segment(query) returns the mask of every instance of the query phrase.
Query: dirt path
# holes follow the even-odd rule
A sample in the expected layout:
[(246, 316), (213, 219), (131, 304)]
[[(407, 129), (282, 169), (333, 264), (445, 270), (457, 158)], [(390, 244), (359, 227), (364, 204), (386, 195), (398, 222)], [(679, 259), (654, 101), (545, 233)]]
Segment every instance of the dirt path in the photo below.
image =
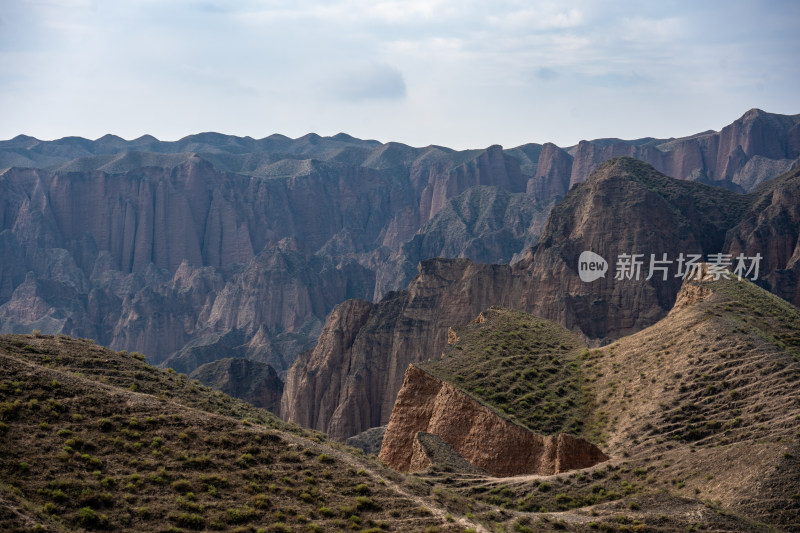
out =
[[(399, 484), (375, 471), (369, 462), (360, 460), (356, 457), (348, 453), (344, 452), (333, 446), (329, 446), (326, 452), (357, 470), (364, 469), (374, 479), (378, 481), (382, 481), (386, 486), (422, 507), (429, 509), (434, 517), (438, 518), (444, 524), (449, 524), (446, 517), (449, 513), (446, 509), (438, 505), (436, 501), (432, 499), (425, 499), (410, 492)], [(465, 528), (471, 528), (480, 533), (490, 533), (486, 528), (479, 523), (471, 521), (464, 517), (457, 518), (453, 517), (455, 521), (454, 523)], [(285, 438), (290, 436), (297, 444), (307, 445), (308, 441), (296, 435), (286, 434)], [(409, 523), (413, 519), (408, 519)]]

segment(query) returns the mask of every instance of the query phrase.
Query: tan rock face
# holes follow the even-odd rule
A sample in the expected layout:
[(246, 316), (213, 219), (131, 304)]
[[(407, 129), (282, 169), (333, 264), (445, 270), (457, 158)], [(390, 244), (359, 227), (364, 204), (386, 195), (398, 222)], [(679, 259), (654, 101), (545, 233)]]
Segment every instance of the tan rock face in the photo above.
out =
[(410, 364), (405, 376), (405, 380), (397, 398), (385, 435), (379, 458), (394, 469), (401, 471), (417, 471), (430, 466), (422, 448), (414, 445), (416, 434), (421, 431), (438, 436), (467, 461), (493, 475), (508, 476), (523, 474), (547, 475), (590, 466), (609, 459), (597, 447), (581, 439), (564, 434), (548, 436), (538, 435), (501, 417), (450, 384), (441, 381)]
[[(546, 176), (544, 183), (560, 183), (564, 172), (569, 172), (570, 187), (583, 181), (603, 162), (617, 156), (629, 156), (649, 163), (659, 171), (674, 178), (711, 183), (737, 190), (750, 191), (765, 180), (790, 170), (800, 157), (799, 117), (769, 114), (753, 108), (735, 121), (718, 132), (713, 131), (665, 142), (652, 140), (599, 142), (581, 141), (574, 150), (569, 166), (564, 164), (564, 155), (554, 150), (543, 151), (536, 174)], [(559, 169), (556, 175), (551, 169)]]
[(314, 350), (300, 355), (288, 373), (281, 412), (282, 418), (328, 433), (333, 438), (341, 440), (370, 428), (386, 424), (394, 404), (394, 398), (402, 383), (405, 370), (409, 363), (430, 358), (432, 354), (440, 354), (447, 345), (448, 329), (455, 325), (465, 325), (491, 302), (499, 301), (501, 305), (508, 301), (512, 268), (502, 265), (477, 265), (466, 259), (438, 259), (421, 262), (419, 274), (406, 291), (389, 293), (378, 305), (355, 301), (345, 302), (331, 313)]
[[(664, 317), (672, 308), (681, 285), (681, 278), (645, 280), (649, 265), (645, 265), (639, 280), (614, 280), (615, 259), (620, 253), (667, 254), (673, 261), (681, 253), (761, 253), (764, 258), (761, 276), (773, 292), (796, 304), (800, 303), (800, 274), (800, 241), (797, 234), (800, 170), (775, 181), (774, 185), (750, 198), (702, 185), (668, 179), (642, 163), (627, 159), (602, 168), (594, 178), (575, 187), (563, 202), (554, 208), (539, 244), (523, 259), (511, 267), (476, 265), (467, 260), (431, 260), (420, 263), (420, 273), (406, 291), (393, 292), (371, 309), (346, 353), (330, 353), (338, 363), (329, 367), (336, 376), (313, 374), (302, 388), (287, 384), (283, 405), (303, 414), (295, 419), (284, 409), (283, 416), (297, 422), (314, 418), (314, 428), (340, 439), (387, 423), (407, 364), (437, 357), (448, 343), (448, 328), (463, 326), (491, 305), (507, 306), (549, 319), (590, 338), (611, 340), (646, 328)], [(583, 250), (594, 250), (609, 261), (609, 274), (593, 283), (582, 283), (577, 273), (577, 259)], [(344, 384), (320, 403), (309, 392), (333, 387), (330, 382)], [(337, 331), (336, 315), (330, 315), (329, 331)], [(318, 344), (330, 345), (324, 333)], [(309, 355), (302, 355), (298, 364), (305, 365)]]

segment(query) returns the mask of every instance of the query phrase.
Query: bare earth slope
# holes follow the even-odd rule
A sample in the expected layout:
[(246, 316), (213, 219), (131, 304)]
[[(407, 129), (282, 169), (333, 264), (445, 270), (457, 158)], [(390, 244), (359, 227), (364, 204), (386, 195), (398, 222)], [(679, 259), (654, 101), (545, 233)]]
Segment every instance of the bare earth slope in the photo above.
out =
[(328, 442), (324, 436), (283, 423), (274, 416), (179, 375), (154, 368), (140, 360), (141, 355), (107, 350), (89, 341), (64, 337), (4, 335), (0, 337), (0, 530), (11, 532), (48, 531), (176, 531), (183, 530), (248, 531), (330, 531), (377, 528), (392, 531), (423, 531), (432, 526), (444, 532), (482, 527), (463, 517), (468, 500), (450, 493), (446, 506), (429, 497), (429, 488)]
[[(444, 358), (419, 365), (447, 378), (442, 387), (467, 391), (496, 414), (546, 425), (550, 416), (570, 409), (583, 413), (580, 434), (599, 444), (611, 459), (579, 472), (542, 476), (483, 475), (461, 468), (445, 454), (440, 465), (434, 453), (418, 454), (419, 442), (402, 445), (403, 436), (417, 432), (421, 415), (432, 410), (431, 431), (476, 466), (496, 453), (521, 469), (532, 446), (517, 446), (516, 432), (499, 430), (473, 434), (470, 447), (452, 437), (465, 423), (437, 424), (433, 420), (470, 416), (461, 399), (451, 394), (429, 398), (424, 385), (435, 378), (412, 366), (398, 397), (380, 456), (400, 469), (427, 469), (423, 477), (504, 509), (492, 518), (524, 525), (556, 520), (569, 530), (581, 531), (594, 529), (756, 531), (772, 528), (796, 532), (800, 522), (800, 310), (747, 281), (716, 279), (705, 270), (701, 280), (686, 280), (669, 315), (649, 328), (600, 349), (586, 349), (571, 362), (555, 354), (569, 354), (570, 346), (547, 330), (547, 324), (517, 312), (494, 308), (481, 315), (487, 322), (462, 329)], [(580, 388), (570, 390), (569, 381), (549, 379), (559, 372), (580, 376)], [(549, 341), (552, 357), (535, 357)], [(524, 325), (545, 325), (538, 331), (525, 331)]]
[[(594, 422), (611, 455), (624, 455), (658, 479), (653, 485), (679, 489), (679, 494), (717, 501), (756, 519), (794, 530), (800, 527), (800, 462), (800, 312), (796, 308), (750, 283), (734, 280), (686, 282), (671, 313), (656, 325), (587, 355), (584, 372), (599, 402)], [(669, 487), (675, 478), (681, 487)]]
[[(472, 264), (468, 259), (421, 261), (418, 275), (405, 291), (393, 292), (376, 304), (346, 302), (330, 315), (314, 350), (301, 354), (288, 373), (281, 409), (281, 417), (328, 433), (340, 440), (387, 422), (407, 365), (440, 355), (446, 346), (448, 328), (464, 326), (482, 310), (495, 305), (521, 310), (552, 320), (594, 343), (607, 342), (644, 329), (667, 315), (681, 286), (675, 261), (682, 254), (699, 254), (706, 258), (715, 253), (762, 255), (759, 283), (796, 304), (800, 238), (800, 169), (790, 172), (746, 196), (702, 184), (670, 179), (643, 162), (621, 157), (600, 165), (590, 179), (575, 186), (552, 211), (538, 244), (521, 260), (510, 267)], [(610, 264), (606, 277), (587, 284), (578, 277), (578, 258), (585, 249), (601, 254)], [(641, 254), (645, 259), (639, 279), (614, 279), (615, 259), (622, 254)], [(665, 281), (659, 272), (647, 281), (650, 254), (660, 260), (665, 253), (671, 262)], [(357, 307), (359, 320), (343, 322)]]

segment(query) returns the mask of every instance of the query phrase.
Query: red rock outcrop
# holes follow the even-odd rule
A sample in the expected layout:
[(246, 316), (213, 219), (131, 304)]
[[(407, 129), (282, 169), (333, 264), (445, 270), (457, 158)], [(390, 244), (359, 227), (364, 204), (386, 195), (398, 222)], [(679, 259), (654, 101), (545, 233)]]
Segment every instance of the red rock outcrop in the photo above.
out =
[(377, 305), (359, 301), (348, 301), (336, 308), (330, 315), (314, 349), (300, 355), (288, 372), (281, 412), (284, 419), (328, 433), (332, 438), (343, 440), (360, 432), (386, 423), (394, 405), (394, 396), (401, 386), (405, 370), (409, 363), (423, 360), (442, 352), (446, 345), (448, 327), (455, 325), (465, 325), (487, 306), (486, 302), (507, 303), (511, 278), (511, 267), (503, 265), (477, 265), (466, 259), (438, 259), (421, 262), (419, 274), (406, 291), (390, 293)]
[(710, 131), (688, 137), (666, 140), (648, 138), (632, 141), (613, 139), (582, 141), (570, 150), (571, 157), (568, 165), (562, 154), (555, 150), (542, 151), (537, 170), (537, 177), (547, 168), (547, 179), (538, 183), (561, 183), (567, 174), (570, 187), (583, 181), (602, 163), (614, 157), (627, 156), (647, 162), (659, 171), (674, 178), (705, 182), (743, 191), (751, 191), (763, 181), (788, 171), (799, 162), (800, 153), (800, 115), (787, 116), (767, 113), (758, 109), (753, 109), (718, 132)]
[(608, 459), (596, 446), (579, 438), (564, 434), (545, 436), (536, 434), (503, 418), (453, 386), (434, 377), (410, 364), (390, 418), (379, 457), (384, 463), (397, 470), (406, 472), (422, 470), (427, 466), (423, 451), (413, 443), (419, 431), (434, 434), (451, 446), (459, 455), (475, 466), (493, 475), (506, 476), (525, 474), (549, 475), (570, 470), (588, 467)]
[[(795, 185), (800, 179), (795, 173), (775, 181), (775, 190), (768, 188), (749, 196), (663, 176), (646, 164), (628, 158), (605, 163), (592, 179), (577, 185), (553, 211), (537, 246), (511, 268), (473, 264), (467, 260), (433, 260), (420, 263), (420, 274), (405, 291), (393, 292), (366, 312), (370, 314), (353, 334), (355, 341), (344, 353), (330, 352), (337, 364), (314, 363), (330, 369), (334, 375), (315, 373), (301, 386), (286, 382), (282, 415), (290, 420), (311, 422), (311, 427), (341, 439), (388, 422), (392, 404), (401, 385), (400, 374), (407, 365), (439, 355), (446, 344), (448, 327), (466, 325), (480, 311), (493, 305), (512, 307), (554, 321), (589, 338), (610, 340), (642, 329), (662, 319), (672, 307), (681, 284), (674, 261), (682, 254), (743, 250), (752, 256), (759, 247), (749, 248), (748, 241), (764, 243), (763, 256), (769, 255), (772, 274), (761, 273), (775, 292), (800, 305), (793, 269), (798, 269), (798, 219)], [(607, 276), (591, 283), (581, 282), (577, 270), (578, 257), (584, 249), (597, 252), (610, 263)], [(639, 279), (615, 280), (616, 257), (623, 253), (645, 254)], [(658, 271), (653, 279), (647, 281), (650, 253), (660, 259), (665, 252), (672, 262), (665, 281)], [(329, 381), (347, 384), (321, 402), (308, 393), (330, 387)], [(298, 368), (288, 374), (307, 374), (309, 353), (298, 358)], [(330, 343), (323, 332), (313, 353)], [(334, 314), (325, 329), (337, 330)], [(765, 211), (763, 202), (774, 202), (773, 207)]]

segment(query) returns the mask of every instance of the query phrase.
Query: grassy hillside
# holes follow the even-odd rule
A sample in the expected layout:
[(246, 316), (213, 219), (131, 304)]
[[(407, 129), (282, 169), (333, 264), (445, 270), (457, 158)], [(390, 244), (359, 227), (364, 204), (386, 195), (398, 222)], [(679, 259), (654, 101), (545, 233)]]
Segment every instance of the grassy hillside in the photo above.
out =
[(4, 531), (72, 531), (79, 530), (150, 531), (206, 530), (219, 531), (332, 531), (343, 530), (462, 531), (471, 524), (445, 514), (470, 509), (463, 498), (450, 497), (447, 507), (426, 499), (430, 490), (340, 446), (328, 443), (324, 435), (285, 424), (266, 411), (256, 409), (179, 375), (146, 365), (140, 355), (109, 351), (90, 342), (63, 337), (0, 335), (0, 528)]
[(493, 477), (457, 468), (457, 458), (420, 475), (402, 476), (318, 433), (301, 429), (180, 375), (148, 366), (139, 355), (107, 350), (90, 341), (48, 336), (0, 336), (0, 523), (2, 531), (469, 531), (790, 531), (800, 529), (800, 311), (747, 281), (686, 282), (670, 315), (652, 327), (600, 349), (587, 350), (578, 338), (553, 323), (505, 309), (490, 308), (475, 322), (454, 332), (444, 358), (421, 365), (427, 371), (450, 382), (504, 416), (539, 432), (571, 431), (597, 442), (612, 459), (592, 468), (550, 476)]
[[(733, 280), (686, 282), (671, 313), (656, 325), (600, 349), (588, 350), (558, 326), (510, 310), (489, 309), (482, 320), (454, 333), (458, 338), (441, 359), (420, 366), (455, 385), (497, 410), (536, 431), (578, 430), (612, 457), (608, 462), (586, 470), (550, 476), (522, 476), (502, 479), (447, 472), (447, 468), (433, 469), (422, 477), (476, 500), (496, 506), (498, 510), (479, 516), (491, 529), (498, 520), (524, 531), (555, 524), (570, 530), (727, 531), (800, 530), (800, 310), (749, 282)], [(537, 393), (537, 402), (522, 402)]]
[(581, 386), (580, 356), (586, 347), (579, 338), (562, 327), (550, 321), (539, 319), (525, 313), (496, 307), (484, 311), (471, 325), (453, 331), (451, 342), (442, 359), (416, 365), (438, 378), (451, 383), (500, 414), (534, 431), (547, 434), (563, 432), (581, 434), (588, 405)]

